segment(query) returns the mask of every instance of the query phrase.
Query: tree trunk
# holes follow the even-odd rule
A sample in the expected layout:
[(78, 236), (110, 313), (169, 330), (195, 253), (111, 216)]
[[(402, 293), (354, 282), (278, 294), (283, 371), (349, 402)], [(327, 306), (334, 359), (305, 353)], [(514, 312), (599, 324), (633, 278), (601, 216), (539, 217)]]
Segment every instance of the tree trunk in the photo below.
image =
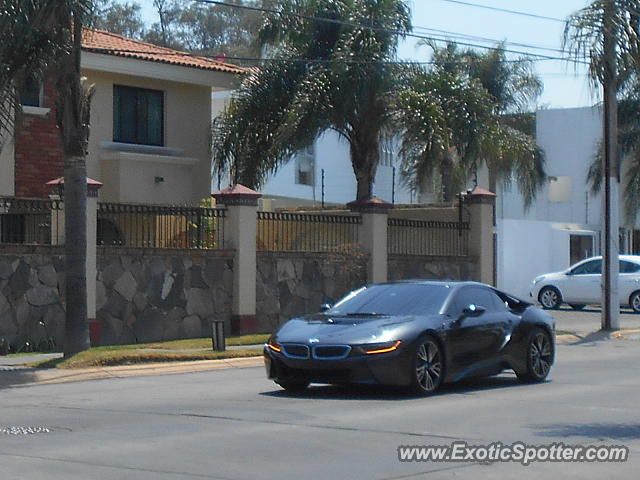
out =
[(489, 191), (494, 192), (492, 193), (497, 193), (497, 188), (498, 172), (497, 172), (495, 167), (493, 167), (491, 162), (488, 162), (487, 166), (488, 168), (488, 178), (489, 186), (488, 184)]
[(65, 226), (65, 276), (66, 286), (65, 290), (66, 304), (65, 338), (64, 343), (64, 357), (89, 349), (90, 344), (87, 314), (87, 289), (86, 266), (87, 239), (86, 232), (86, 212), (87, 194), (86, 165), (84, 156), (65, 157), (64, 184)]
[(80, 64), (82, 24), (74, 18), (73, 27), (73, 47), (69, 53), (62, 58), (58, 69), (57, 88), (58, 92), (57, 109), (57, 122), (60, 130), (62, 147), (65, 157), (64, 181), (65, 227), (65, 248), (66, 308), (64, 349), (64, 356), (67, 357), (89, 348), (90, 344), (87, 311), (87, 289), (86, 266), (87, 241), (86, 218), (87, 193), (86, 156), (88, 145), (90, 117), (89, 117), (92, 88), (85, 89), (81, 77)]
[(457, 198), (456, 196), (461, 188), (460, 186), (454, 170), (455, 162), (455, 153), (450, 150), (445, 153), (440, 164), (440, 168), (442, 191), (442, 202), (454, 202)]
[(379, 138), (377, 129), (369, 129), (363, 128), (364, 132), (359, 132), (351, 138), (350, 148), (352, 165), (357, 183), (356, 200), (363, 200), (373, 196), (373, 185), (379, 160)]

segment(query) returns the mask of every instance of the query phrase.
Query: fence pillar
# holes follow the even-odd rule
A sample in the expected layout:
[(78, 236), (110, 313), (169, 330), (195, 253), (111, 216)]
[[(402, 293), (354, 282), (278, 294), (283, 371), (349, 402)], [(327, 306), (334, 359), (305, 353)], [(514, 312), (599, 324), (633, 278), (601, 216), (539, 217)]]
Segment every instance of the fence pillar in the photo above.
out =
[(478, 270), (476, 274), (476, 280), (488, 284), (494, 284), (495, 255), (494, 234), (494, 212), (496, 195), (489, 191), (476, 187), (470, 193), (466, 195), (465, 202), (469, 209), (470, 219), (469, 255), (476, 257), (478, 262)]
[(225, 222), (225, 240), (235, 251), (233, 271), (233, 291), (231, 329), (231, 334), (257, 333), (259, 326), (256, 315), (256, 231), (258, 199), (263, 195), (241, 185), (237, 185), (213, 194), (216, 202), (225, 205), (227, 212)]
[[(87, 241), (86, 260), (87, 313), (87, 315), (90, 327), (90, 331), (95, 332), (96, 326), (96, 292), (97, 270), (97, 223), (98, 191), (103, 185), (102, 183), (87, 177), (86, 234)], [(66, 241), (65, 237), (64, 218), (66, 211), (64, 201), (64, 178), (60, 177), (45, 184), (51, 188), (51, 196), (60, 198), (62, 201), (61, 210), (57, 211), (58, 217), (55, 222), (52, 220), (52, 243), (63, 245)], [(92, 338), (92, 345), (98, 342), (100, 338)], [(93, 333), (92, 337), (99, 336), (99, 333)]]
[(388, 277), (388, 257), (387, 244), (388, 214), (393, 205), (376, 197), (372, 197), (367, 199), (350, 202), (347, 206), (353, 211), (360, 213), (362, 220), (358, 234), (358, 238), (359, 242), (369, 255), (367, 270), (367, 282), (372, 283), (386, 282)]

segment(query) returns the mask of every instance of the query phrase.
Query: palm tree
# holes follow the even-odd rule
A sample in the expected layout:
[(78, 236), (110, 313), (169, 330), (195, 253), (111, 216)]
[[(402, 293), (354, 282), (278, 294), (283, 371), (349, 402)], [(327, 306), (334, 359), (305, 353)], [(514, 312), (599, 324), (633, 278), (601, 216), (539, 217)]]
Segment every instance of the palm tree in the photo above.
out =
[[(634, 226), (640, 206), (640, 23), (640, 0), (616, 0), (614, 24), (619, 33), (616, 38), (618, 89), (618, 119), (619, 173), (623, 173), (625, 206), (624, 210), (626, 223)], [(568, 19), (564, 35), (564, 47), (572, 57), (588, 60), (589, 64), (589, 75), (595, 89), (604, 79), (604, 29), (605, 1), (596, 1), (575, 13)], [(588, 172), (588, 180), (595, 194), (601, 190), (603, 177), (603, 145), (601, 141)]]
[[(213, 163), (218, 172), (232, 171), (232, 180), (257, 188), (268, 175), (290, 159), (293, 153), (311, 144), (320, 133), (328, 129), (334, 130), (349, 144), (352, 167), (357, 181), (357, 200), (371, 196), (379, 155), (379, 142), (386, 131), (393, 128), (391, 106), (397, 70), (387, 62), (394, 59), (399, 37), (411, 30), (409, 10), (404, 0), (274, 0), (273, 8), (283, 13), (279, 16), (267, 15), (259, 32), (259, 43), (263, 50), (271, 52), (271, 60), (248, 75), (226, 110), (213, 126)], [(336, 22), (316, 21), (317, 17), (332, 19)]]
[(87, 149), (89, 130), (89, 109), (91, 90), (83, 85), (80, 73), (80, 57), (83, 23), (90, 15), (93, 3), (89, 0), (6, 0), (0, 12), (0, 89), (0, 119), (5, 127), (13, 122), (16, 82), (28, 74), (35, 73), (42, 76), (47, 68), (56, 65), (54, 74), (59, 96), (57, 103), (57, 122), (61, 132), (61, 141), (65, 159), (65, 241), (66, 310), (64, 354), (68, 356), (89, 348), (89, 340), (87, 316), (86, 263), (86, 197), (87, 193), (85, 156)]
[(403, 157), (405, 173), (415, 180), (436, 172), (442, 179), (444, 200), (451, 201), (472, 174), (484, 163), (488, 168), (490, 189), (495, 191), (498, 178), (503, 177), (507, 181), (514, 176), (528, 207), (546, 178), (544, 170), (544, 156), (530, 132), (524, 131), (518, 119), (531, 107), (541, 92), (541, 82), (532, 72), (532, 64), (526, 59), (507, 60), (502, 44), (483, 54), (470, 50), (461, 50), (452, 42), (441, 48), (429, 43), (433, 51), (433, 67), (415, 76), (408, 90), (401, 95), (401, 122), (406, 132), (401, 153)]
[(475, 157), (480, 146), (478, 142), (480, 137), (474, 132), (488, 127), (491, 119), (491, 101), (489, 96), (479, 83), (455, 72), (445, 69), (435, 69), (428, 71), (421, 68), (410, 68), (407, 73), (405, 86), (400, 91), (396, 98), (396, 113), (395, 120), (402, 129), (401, 146), (399, 153), (402, 160), (402, 173), (405, 180), (415, 189), (419, 189), (424, 179), (437, 179), (442, 189), (442, 200), (451, 201), (464, 184), (475, 167)]

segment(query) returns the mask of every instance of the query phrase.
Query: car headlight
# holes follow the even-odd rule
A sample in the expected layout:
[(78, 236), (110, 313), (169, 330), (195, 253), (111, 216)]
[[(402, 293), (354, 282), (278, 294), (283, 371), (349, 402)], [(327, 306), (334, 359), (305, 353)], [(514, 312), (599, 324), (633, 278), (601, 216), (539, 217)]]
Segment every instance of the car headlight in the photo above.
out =
[(539, 276), (534, 279), (532, 283), (535, 285), (544, 280), (545, 278), (544, 274), (543, 276)]
[(358, 347), (358, 348), (361, 353), (369, 355), (386, 353), (394, 351), (398, 349), (402, 343), (402, 341), (399, 340), (395, 341), (365, 345)]
[(280, 353), (281, 353), (282, 349), (281, 345), (276, 342), (272, 339), (269, 339), (268, 343), (266, 345), (269, 349), (275, 352)]

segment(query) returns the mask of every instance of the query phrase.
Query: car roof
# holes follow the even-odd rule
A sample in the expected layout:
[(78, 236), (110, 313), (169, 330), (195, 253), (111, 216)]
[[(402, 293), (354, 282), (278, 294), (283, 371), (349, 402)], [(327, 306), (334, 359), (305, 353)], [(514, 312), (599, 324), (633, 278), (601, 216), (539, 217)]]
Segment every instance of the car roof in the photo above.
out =
[[(640, 255), (634, 255), (623, 254), (619, 255), (619, 260), (625, 260), (640, 263)], [(603, 258), (600, 254), (600, 256), (595, 256), (586, 258), (577, 262), (574, 263), (576, 264), (581, 263), (586, 261), (602, 259)]]
[(444, 280), (416, 279), (407, 279), (405, 280), (401, 280), (371, 284), (369, 285), (378, 285), (401, 284), (413, 284), (434, 285), (450, 287), (457, 287), (467, 285), (481, 286), (489, 288), (494, 288), (490, 286), (483, 283), (472, 281)]

